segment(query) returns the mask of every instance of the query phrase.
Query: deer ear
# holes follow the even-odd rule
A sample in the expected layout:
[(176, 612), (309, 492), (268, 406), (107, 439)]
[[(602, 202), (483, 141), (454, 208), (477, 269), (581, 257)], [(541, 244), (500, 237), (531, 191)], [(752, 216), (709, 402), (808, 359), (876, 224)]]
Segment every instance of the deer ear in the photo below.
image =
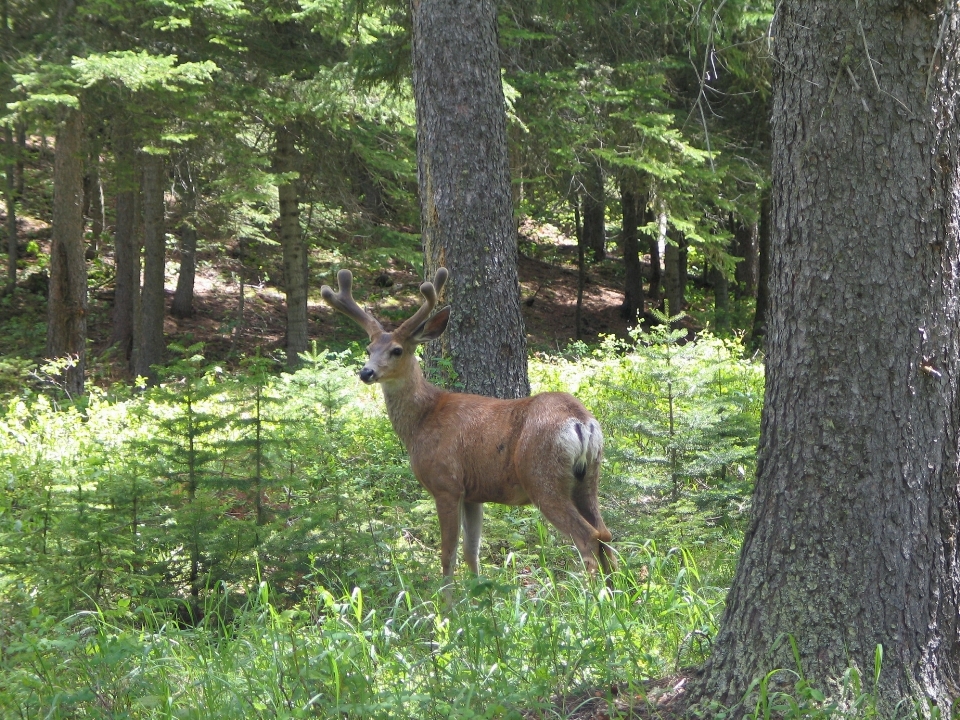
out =
[(411, 336), (418, 345), (436, 339), (443, 333), (447, 326), (451, 309), (449, 305), (418, 326)]

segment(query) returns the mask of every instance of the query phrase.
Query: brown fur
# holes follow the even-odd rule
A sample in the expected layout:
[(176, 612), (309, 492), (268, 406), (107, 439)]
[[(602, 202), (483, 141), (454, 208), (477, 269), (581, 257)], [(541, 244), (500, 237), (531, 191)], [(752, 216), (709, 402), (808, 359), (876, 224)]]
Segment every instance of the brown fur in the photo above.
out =
[(441, 528), (441, 561), (444, 578), (452, 576), (459, 530), (463, 524), (465, 562), (474, 573), (479, 572), (478, 557), (483, 502), (511, 505), (534, 504), (559, 531), (573, 539), (589, 571), (608, 573), (617, 567), (611, 548), (605, 544), (613, 540), (599, 513), (597, 494), (603, 440), (596, 420), (576, 398), (566, 393), (551, 392), (516, 400), (504, 400), (441, 390), (426, 381), (414, 351), (417, 345), (442, 335), (450, 315), (447, 307), (428, 319), (436, 303), (437, 292), (448, 277), (443, 267), (437, 273), (434, 284), (424, 283), (420, 288), (426, 300), (418, 312), (390, 334), (352, 299), (350, 271), (339, 271), (339, 293), (324, 285), (321, 296), (333, 307), (358, 322), (369, 334), (368, 360), (360, 374), (364, 383), (380, 382), (390, 419), (409, 454), (414, 475), (435, 500)]

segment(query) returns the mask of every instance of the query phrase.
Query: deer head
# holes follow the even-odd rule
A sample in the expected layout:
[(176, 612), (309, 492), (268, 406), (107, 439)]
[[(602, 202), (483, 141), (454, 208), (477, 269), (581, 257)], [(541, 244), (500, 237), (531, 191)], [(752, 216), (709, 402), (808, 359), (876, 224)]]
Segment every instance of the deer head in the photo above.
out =
[(417, 345), (433, 340), (440, 336), (446, 328), (451, 313), (448, 305), (431, 318), (430, 316), (437, 303), (438, 295), (448, 276), (447, 269), (442, 267), (437, 270), (433, 282), (423, 282), (419, 289), (425, 300), (416, 313), (405, 321), (394, 332), (387, 332), (376, 319), (357, 304), (352, 295), (352, 273), (345, 268), (338, 272), (338, 293), (325, 284), (321, 289), (321, 295), (328, 304), (352, 319), (366, 331), (371, 341), (367, 348), (368, 359), (360, 373), (360, 379), (365, 383), (398, 381), (410, 377), (411, 365), (418, 365), (414, 350)]

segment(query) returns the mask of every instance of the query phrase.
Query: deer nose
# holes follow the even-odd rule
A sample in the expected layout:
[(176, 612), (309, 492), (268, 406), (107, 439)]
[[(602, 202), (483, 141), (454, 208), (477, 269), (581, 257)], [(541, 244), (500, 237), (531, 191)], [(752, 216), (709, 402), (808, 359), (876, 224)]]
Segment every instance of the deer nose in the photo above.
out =
[(374, 381), (375, 371), (368, 367), (363, 367), (359, 374), (360, 379), (365, 383), (370, 383)]

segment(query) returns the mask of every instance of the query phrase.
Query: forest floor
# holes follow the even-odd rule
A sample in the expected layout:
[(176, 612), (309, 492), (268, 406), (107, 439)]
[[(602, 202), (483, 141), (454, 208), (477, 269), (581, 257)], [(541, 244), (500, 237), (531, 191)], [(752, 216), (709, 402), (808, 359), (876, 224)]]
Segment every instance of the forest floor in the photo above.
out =
[[(241, 304), (240, 267), (235, 246), (201, 255), (197, 266), (193, 317), (177, 318), (167, 313), (163, 326), (168, 341), (187, 347), (201, 342), (206, 359), (221, 362), (258, 352), (268, 355), (284, 349), (285, 315), (284, 294), (270, 282), (259, 282), (246, 270)], [(530, 352), (559, 352), (577, 339), (576, 314), (578, 283), (576, 242), (550, 226), (538, 226), (523, 233), (517, 267), (521, 286), (521, 305)], [(595, 344), (603, 334), (627, 338), (630, 323), (621, 315), (623, 272), (621, 257), (613, 254), (602, 262), (588, 264), (583, 296), (581, 341)], [(88, 329), (93, 357), (101, 359), (99, 380), (124, 380), (122, 363), (115, 363), (109, 345), (114, 278), (109, 253), (91, 273)], [(354, 266), (358, 300), (375, 308), (382, 304), (414, 312), (422, 300), (417, 289), (422, 279), (408, 266), (398, 263), (387, 268), (373, 267), (367, 271)], [(319, 282), (332, 283), (332, 271), (316, 280), (319, 262), (315, 263), (308, 309), (310, 338), (320, 347), (337, 349), (361, 338), (359, 332), (344, 331), (343, 324), (319, 298)], [(49, 251), (49, 226), (21, 219), (21, 233), (33, 242), (38, 256)], [(177, 257), (168, 260), (165, 292), (168, 308), (176, 286)], [(28, 271), (21, 274), (21, 287), (46, 290)], [(30, 302), (22, 297), (21, 308)]]
[[(202, 342), (205, 357), (220, 362), (258, 352), (269, 355), (284, 348), (285, 318), (284, 294), (274, 283), (259, 281), (250, 270), (244, 271), (243, 300), (241, 308), (240, 266), (235, 245), (200, 253), (195, 283), (193, 316), (188, 318), (165, 317), (164, 331), (168, 341), (187, 347)], [(529, 224), (522, 228), (518, 270), (521, 287), (521, 305), (530, 352), (559, 352), (576, 340), (576, 309), (578, 286), (576, 241), (555, 228)], [(602, 262), (588, 263), (583, 295), (581, 341), (595, 344), (603, 334), (626, 338), (631, 324), (621, 314), (623, 275), (622, 259), (615, 252)], [(91, 263), (88, 327), (92, 357), (101, 359), (98, 380), (124, 380), (123, 363), (116, 363), (109, 347), (114, 278), (110, 248), (105, 248), (104, 256)], [(382, 304), (414, 311), (422, 300), (417, 289), (422, 278), (404, 263), (362, 270), (360, 259), (354, 267), (358, 299), (375, 308)], [(308, 313), (310, 338), (320, 347), (339, 348), (361, 338), (359, 332), (346, 334), (334, 311), (319, 300), (319, 284), (334, 282), (320, 260), (313, 263)], [(21, 239), (20, 255), (27, 267), (20, 272), (20, 287), (32, 292), (46, 292), (46, 282), (36, 274), (41, 258), (49, 253), (50, 228), (44, 223), (28, 217), (18, 219)], [(168, 308), (177, 284), (178, 257), (168, 259), (165, 291)], [(37, 310), (35, 302), (22, 295), (6, 308), (13, 315)], [(0, 342), (0, 355), (18, 350)], [(33, 349), (25, 354), (43, 353), (38, 340)], [(0, 211), (0, 224), (6, 219)]]
[[(687, 717), (685, 701), (690, 682), (698, 674), (695, 668), (683, 670), (675, 674), (643, 682), (643, 693), (633, 692), (624, 684), (580, 694), (553, 699), (557, 716), (570, 720), (683, 720)], [(530, 714), (527, 718), (541, 717)]]
[[(179, 319), (168, 315), (164, 323), (167, 337), (202, 342), (211, 357), (225, 356), (232, 350), (247, 353), (282, 349), (284, 343), (285, 311), (283, 294), (275, 288), (265, 285), (245, 285), (242, 328), (237, 333), (237, 321), (240, 316), (239, 283), (235, 280), (225, 281), (221, 268), (207, 267), (198, 270), (194, 301), (195, 313), (192, 318)], [(531, 351), (559, 351), (577, 339), (575, 323), (578, 279), (575, 264), (561, 261), (564, 254), (575, 257), (576, 245), (554, 247), (562, 258), (549, 261), (521, 253), (517, 271), (521, 285), (522, 311)], [(627, 337), (628, 323), (620, 314), (622, 273), (618, 258), (610, 258), (589, 267), (584, 289), (581, 339), (592, 344), (603, 334)], [(382, 291), (381, 300), (395, 295), (413, 313), (422, 300), (417, 291), (421, 278), (410, 270), (394, 269), (387, 272), (375, 268), (367, 277), (357, 277), (357, 285), (372, 287), (375, 276), (391, 284)], [(318, 287), (312, 289), (308, 310), (311, 337), (322, 347), (330, 342), (339, 345), (354, 338), (337, 337), (337, 324), (333, 310), (320, 301)], [(95, 348), (103, 348), (107, 339), (93, 330)], [(168, 299), (172, 298), (176, 277), (167, 286)], [(367, 297), (367, 305), (378, 303), (374, 294)], [(104, 294), (101, 299), (109, 300), (109, 294)]]
[[(237, 333), (237, 320), (240, 316), (239, 287), (235, 274), (227, 281), (222, 267), (208, 265), (198, 270), (195, 294), (195, 316), (183, 320), (167, 315), (165, 331), (170, 338), (193, 338), (193, 342), (203, 342), (207, 353), (212, 357), (223, 356), (233, 350), (243, 352), (282, 350), (284, 343), (285, 313), (283, 293), (268, 285), (245, 285), (242, 328)], [(548, 243), (541, 241), (524, 243), (517, 263), (521, 286), (521, 307), (528, 337), (528, 346), (533, 351), (560, 351), (576, 339), (576, 309), (578, 280), (575, 243), (559, 235)], [(620, 315), (623, 273), (619, 256), (589, 266), (584, 287), (581, 340), (594, 344), (601, 335), (628, 336), (628, 321)], [(397, 300), (413, 313), (422, 300), (417, 289), (422, 278), (408, 268), (394, 267), (389, 269), (375, 268), (367, 272), (356, 269), (357, 286), (377, 289), (378, 285), (388, 285), (367, 295), (365, 304), (376, 306), (380, 301)], [(321, 348), (332, 343), (336, 346), (360, 337), (342, 337), (333, 310), (320, 301), (318, 287), (312, 288), (308, 309), (311, 337)], [(176, 277), (168, 279), (167, 293), (171, 298)]]

